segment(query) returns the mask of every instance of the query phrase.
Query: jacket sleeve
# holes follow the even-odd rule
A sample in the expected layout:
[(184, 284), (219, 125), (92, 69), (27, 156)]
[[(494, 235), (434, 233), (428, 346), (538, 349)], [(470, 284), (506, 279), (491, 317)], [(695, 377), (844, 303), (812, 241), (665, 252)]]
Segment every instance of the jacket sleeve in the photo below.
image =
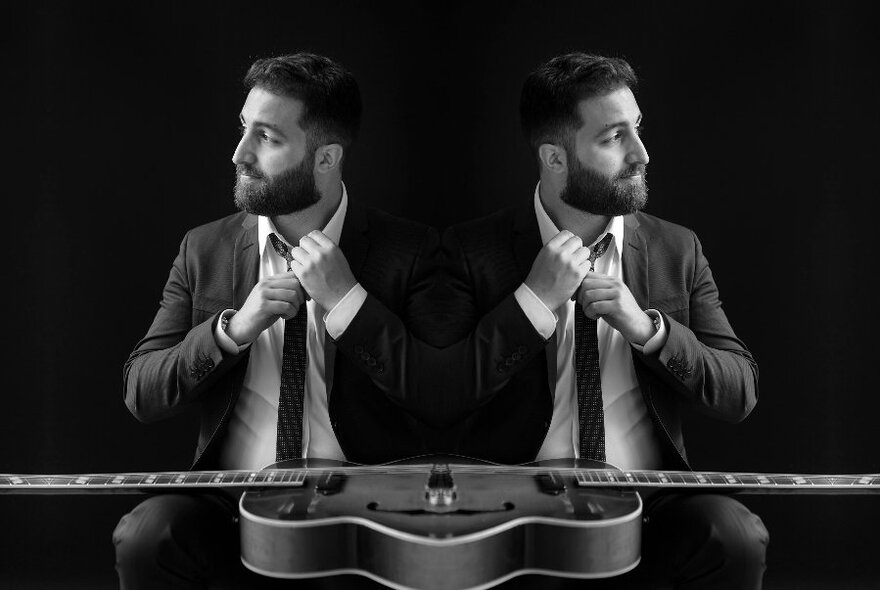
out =
[(243, 355), (226, 355), (218, 346), (212, 333), (220, 315), (216, 311), (200, 309), (194, 305), (193, 282), (189, 272), (193, 257), (189, 244), (191, 232), (184, 237), (165, 286), (160, 307), (146, 335), (136, 346), (125, 363), (123, 373), (125, 403), (133, 415), (142, 422), (152, 422), (177, 414), (210, 390), (212, 384), (241, 359)]
[(717, 287), (698, 238), (692, 234), (694, 267), (690, 276), (691, 284), (685, 306), (675, 305), (660, 310), (668, 328), (668, 339), (659, 351), (650, 355), (633, 352), (675, 393), (704, 413), (729, 422), (739, 422), (746, 418), (756, 404), (758, 395), (758, 368), (755, 360), (744, 344), (735, 334), (722, 308)]

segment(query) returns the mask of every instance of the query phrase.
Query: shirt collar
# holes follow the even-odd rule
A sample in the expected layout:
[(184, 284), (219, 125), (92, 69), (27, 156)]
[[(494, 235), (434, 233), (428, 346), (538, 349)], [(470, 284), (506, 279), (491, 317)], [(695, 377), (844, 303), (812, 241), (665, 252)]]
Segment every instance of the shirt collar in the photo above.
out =
[[(342, 183), (342, 194), (340, 202), (335, 212), (324, 228), (321, 231), (332, 241), (338, 245), (340, 241), (344, 221), (347, 209), (347, 191), (344, 183)], [(258, 216), (258, 244), (260, 252), (264, 252), (268, 241), (268, 237), (270, 233), (275, 233), (283, 242), (287, 243), (280, 233), (275, 227), (270, 218), (266, 216)], [(298, 245), (286, 244), (290, 247)]]
[[(534, 204), (537, 220), (542, 240), (542, 244), (546, 244), (560, 231), (547, 213), (540, 199), (540, 180), (535, 188)], [(618, 253), (623, 252), (622, 245), (623, 245), (624, 229), (623, 216), (614, 216), (610, 220), (603, 232), (599, 235), (593, 243), (588, 246), (590, 249), (603, 238), (606, 233), (612, 233), (614, 243)]]

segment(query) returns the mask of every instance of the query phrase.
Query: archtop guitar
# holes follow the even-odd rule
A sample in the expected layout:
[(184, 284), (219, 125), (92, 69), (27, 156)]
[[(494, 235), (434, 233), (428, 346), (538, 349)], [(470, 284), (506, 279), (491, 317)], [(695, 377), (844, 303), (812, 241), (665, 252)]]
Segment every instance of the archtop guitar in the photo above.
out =
[(728, 493), (866, 494), (880, 492), (880, 474), (814, 475), (670, 471), (621, 471), (605, 464), (581, 460), (556, 460), (508, 467), (459, 457), (427, 456), (383, 465), (369, 466), (319, 459), (282, 462), (261, 471), (217, 471), (52, 475), (0, 474), (0, 493), (162, 493), (213, 490), (244, 491), (240, 501), (241, 554), (245, 566), (263, 575), (282, 578), (301, 578), (350, 573), (366, 576), (392, 588), (430, 590), (489, 588), (515, 576), (528, 573), (580, 578), (598, 578), (619, 575), (637, 567), (640, 558), (642, 494), (663, 490)]

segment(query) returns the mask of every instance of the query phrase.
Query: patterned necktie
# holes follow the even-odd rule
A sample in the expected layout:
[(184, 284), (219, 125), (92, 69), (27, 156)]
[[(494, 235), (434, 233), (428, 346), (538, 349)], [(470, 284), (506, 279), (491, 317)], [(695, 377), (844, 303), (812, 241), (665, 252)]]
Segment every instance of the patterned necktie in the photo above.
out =
[[(586, 316), (580, 303), (575, 303), (575, 367), (578, 404), (579, 444), (579, 458), (605, 462), (605, 452), (604, 415), (599, 364), (597, 321)], [(594, 271), (595, 261), (605, 253), (612, 239), (612, 235), (608, 232), (603, 239), (594, 247), (589, 257), (590, 271)]]
[[(285, 321), (280, 390), (278, 410), (276, 446), (276, 461), (302, 458), (302, 435), (304, 390), (306, 367), (307, 312), (304, 302), (295, 317)], [(291, 270), (292, 255), (288, 247), (272, 232), (269, 237), (275, 251), (287, 261), (287, 271)]]

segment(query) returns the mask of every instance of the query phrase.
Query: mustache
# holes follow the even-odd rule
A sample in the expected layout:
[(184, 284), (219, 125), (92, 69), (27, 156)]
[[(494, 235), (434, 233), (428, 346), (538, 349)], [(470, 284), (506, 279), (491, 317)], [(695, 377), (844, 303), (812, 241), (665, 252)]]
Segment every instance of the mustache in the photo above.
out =
[(246, 175), (255, 178), (261, 179), (265, 176), (256, 169), (246, 164), (237, 164), (236, 167), (236, 176)]
[(640, 175), (644, 176), (646, 171), (646, 164), (636, 164), (621, 172), (617, 175), (617, 179), (628, 178), (633, 176)]

